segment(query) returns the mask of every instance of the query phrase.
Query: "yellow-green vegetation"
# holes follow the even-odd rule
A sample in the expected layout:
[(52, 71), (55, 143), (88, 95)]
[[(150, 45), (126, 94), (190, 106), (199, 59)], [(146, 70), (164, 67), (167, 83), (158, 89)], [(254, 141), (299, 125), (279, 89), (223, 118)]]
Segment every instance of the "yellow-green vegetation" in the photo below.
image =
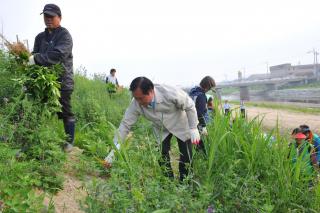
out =
[[(207, 152), (207, 156), (200, 152), (193, 151), (192, 174), (182, 183), (164, 177), (158, 162), (161, 156), (149, 122), (142, 118), (134, 127), (132, 136), (124, 142), (111, 169), (105, 170), (100, 162), (114, 145), (112, 141), (115, 129), (119, 124), (131, 98), (127, 89), (109, 96), (106, 84), (97, 80), (90, 80), (76, 73), (75, 80), (75, 88), (72, 99), (72, 104), (77, 120), (75, 145), (84, 150), (78, 160), (72, 167), (74, 175), (83, 180), (88, 195), (81, 204), (84, 212), (206, 212), (211, 209), (217, 212), (320, 212), (320, 188), (315, 172), (305, 172), (299, 159), (293, 164), (286, 140), (280, 136), (277, 129), (266, 136), (261, 129), (261, 121), (255, 119), (249, 122), (240, 118), (232, 119), (221, 114), (216, 104), (216, 114), (213, 118), (213, 122), (208, 126), (209, 136), (204, 138)], [(65, 138), (62, 125), (55, 114), (43, 114), (44, 108), (40, 106), (45, 100), (38, 100), (36, 106), (33, 98), (25, 99), (23, 86), (15, 83), (11, 80), (20, 78), (25, 74), (16, 71), (18, 66), (23, 66), (6, 53), (0, 53), (0, 126), (0, 212), (54, 212), (54, 205), (45, 208), (42, 203), (44, 195), (34, 193), (37, 188), (53, 194), (61, 189), (66, 156), (61, 147)], [(178, 155), (177, 143), (172, 142), (172, 155), (175, 160)], [(28, 144), (23, 156), (15, 158), (16, 151)], [(174, 164), (176, 176), (178, 170)], [(20, 111), (15, 110), (19, 106)]]

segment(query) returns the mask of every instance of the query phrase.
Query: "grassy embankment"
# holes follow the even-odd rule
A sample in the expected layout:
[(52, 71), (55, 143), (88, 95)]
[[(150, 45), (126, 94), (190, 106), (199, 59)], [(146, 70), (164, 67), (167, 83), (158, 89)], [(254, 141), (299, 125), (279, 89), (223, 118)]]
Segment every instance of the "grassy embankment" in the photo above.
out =
[[(124, 111), (130, 100), (126, 91), (117, 94), (110, 98), (107, 94), (105, 84), (98, 81), (90, 81), (80, 75), (75, 75), (75, 89), (72, 100), (73, 108), (77, 118), (75, 145), (84, 149), (83, 155), (71, 166), (66, 166), (66, 154), (62, 149), (65, 138), (62, 121), (58, 120), (53, 108), (48, 103), (49, 97), (40, 100), (33, 89), (45, 85), (54, 85), (54, 76), (44, 73), (37, 77), (36, 72), (41, 71), (38, 67), (25, 65), (15, 57), (3, 52), (0, 52), (0, 135), (0, 211), (9, 212), (27, 212), (54, 211), (54, 205), (53, 201), (46, 208), (43, 204), (44, 198), (51, 197), (62, 189), (65, 175), (69, 173), (80, 179), (84, 180), (91, 176), (102, 176), (106, 173), (99, 160), (110, 150), (110, 144), (112, 140), (113, 130), (109, 123), (118, 124)], [(30, 83), (30, 79), (38, 79), (25, 87), (26, 82)], [(40, 89), (39, 94), (43, 93), (49, 95), (52, 90), (47, 93)], [(17, 157), (17, 153), (21, 148), (25, 149)], [(30, 86), (37, 85), (37, 87)]]

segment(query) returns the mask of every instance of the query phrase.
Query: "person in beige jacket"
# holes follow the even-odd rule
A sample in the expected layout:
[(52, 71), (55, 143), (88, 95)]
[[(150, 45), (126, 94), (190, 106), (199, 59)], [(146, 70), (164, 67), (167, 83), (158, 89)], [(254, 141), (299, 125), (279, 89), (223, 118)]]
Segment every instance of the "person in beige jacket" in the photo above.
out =
[[(169, 153), (170, 149), (170, 142), (173, 135), (177, 138), (180, 154), (179, 169), (181, 182), (188, 174), (188, 170), (186, 164), (191, 162), (192, 154), (192, 143), (196, 144), (199, 143), (200, 137), (197, 127), (198, 121), (195, 105), (193, 101), (186, 92), (181, 89), (166, 85), (153, 84), (152, 81), (145, 77), (137, 77), (131, 82), (130, 89), (134, 98), (127, 109), (118, 129), (119, 133), (115, 135), (114, 142), (118, 150), (121, 144), (117, 142), (123, 140), (127, 137), (131, 128), (135, 123), (140, 115), (142, 115), (147, 119), (153, 123), (154, 130), (157, 140), (161, 146), (162, 158), (160, 162), (160, 166), (165, 167), (165, 175), (173, 179), (173, 174), (170, 162), (170, 157)], [(109, 168), (114, 157), (114, 151), (113, 149), (105, 159), (105, 163)]]

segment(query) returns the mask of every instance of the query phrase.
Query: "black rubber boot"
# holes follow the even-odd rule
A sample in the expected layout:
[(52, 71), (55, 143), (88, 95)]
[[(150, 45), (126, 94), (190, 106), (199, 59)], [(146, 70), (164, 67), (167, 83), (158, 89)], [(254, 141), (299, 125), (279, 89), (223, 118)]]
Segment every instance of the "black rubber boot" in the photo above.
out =
[(75, 126), (75, 119), (71, 118), (73, 119), (64, 120), (64, 126), (65, 132), (67, 136), (67, 140), (64, 146), (64, 150), (67, 152), (70, 152), (72, 150), (74, 142)]
[(67, 119), (69, 120), (64, 120), (64, 126), (65, 132), (68, 138), (67, 137), (67, 141), (68, 143), (73, 145), (74, 141), (75, 127), (75, 119)]

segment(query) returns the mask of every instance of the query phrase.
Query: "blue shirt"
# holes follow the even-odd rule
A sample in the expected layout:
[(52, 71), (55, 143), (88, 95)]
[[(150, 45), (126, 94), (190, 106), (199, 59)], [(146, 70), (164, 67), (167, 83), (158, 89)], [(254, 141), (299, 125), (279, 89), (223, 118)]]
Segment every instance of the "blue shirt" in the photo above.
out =
[(317, 159), (317, 163), (318, 161), (320, 164), (320, 138), (317, 134), (313, 134), (313, 145), (314, 145)]
[(149, 103), (147, 107), (150, 108), (155, 109), (155, 103), (156, 105), (155, 98), (154, 96), (152, 100), (150, 103)]

